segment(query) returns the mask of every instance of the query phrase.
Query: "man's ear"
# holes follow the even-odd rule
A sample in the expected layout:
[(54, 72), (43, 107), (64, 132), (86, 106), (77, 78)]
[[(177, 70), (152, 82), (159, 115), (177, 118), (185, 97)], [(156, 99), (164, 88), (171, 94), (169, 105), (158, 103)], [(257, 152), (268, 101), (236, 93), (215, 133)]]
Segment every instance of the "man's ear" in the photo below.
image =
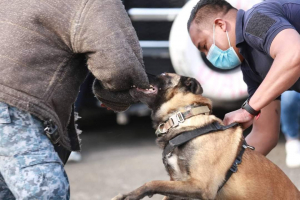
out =
[(185, 85), (187, 90), (193, 93), (194, 94), (195, 94), (199, 95), (203, 93), (203, 90), (200, 84), (196, 79), (192, 78), (187, 78), (184, 82)]
[(219, 18), (216, 18), (214, 22), (215, 24), (215, 26), (217, 26), (221, 28), (225, 33), (227, 29), (227, 24), (226, 23), (223, 19)]

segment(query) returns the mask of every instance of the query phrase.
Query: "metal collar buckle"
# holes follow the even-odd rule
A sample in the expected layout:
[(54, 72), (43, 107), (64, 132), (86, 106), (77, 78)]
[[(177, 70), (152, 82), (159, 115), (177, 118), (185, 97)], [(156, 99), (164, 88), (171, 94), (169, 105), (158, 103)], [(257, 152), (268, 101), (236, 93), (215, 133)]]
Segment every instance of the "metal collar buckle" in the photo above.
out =
[(163, 123), (159, 125), (155, 133), (157, 136), (158, 137), (159, 137), (167, 132), (168, 131), (165, 131), (163, 130), (165, 123)]
[(171, 119), (173, 123), (172, 127), (176, 127), (179, 126), (179, 123), (183, 123), (185, 120), (183, 114), (181, 112), (177, 112), (176, 114), (170, 117), (170, 119)]

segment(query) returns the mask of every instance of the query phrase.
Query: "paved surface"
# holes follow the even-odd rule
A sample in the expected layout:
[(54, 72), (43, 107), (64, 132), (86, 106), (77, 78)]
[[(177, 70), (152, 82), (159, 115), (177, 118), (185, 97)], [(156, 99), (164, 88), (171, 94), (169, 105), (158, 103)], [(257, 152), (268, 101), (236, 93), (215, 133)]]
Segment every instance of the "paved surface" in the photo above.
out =
[[(99, 119), (99, 125), (103, 123), (103, 126), (90, 130), (86, 130), (82, 135), (83, 142), (82, 149), (83, 160), (78, 163), (67, 163), (66, 168), (71, 184), (71, 200), (109, 200), (119, 193), (126, 193), (140, 186), (148, 181), (155, 180), (169, 180), (161, 160), (161, 151), (156, 145), (154, 131), (151, 127), (151, 122), (148, 117), (138, 118), (133, 118), (129, 124), (125, 126), (120, 126), (115, 123), (113, 116), (108, 116), (105, 121)], [(282, 138), (278, 146), (267, 156), (284, 171), (288, 175), (298, 188), (300, 188), (300, 169), (288, 169), (285, 165), (284, 161), (285, 157), (284, 144), (284, 139)], [(155, 195), (151, 200), (161, 200), (163, 196)], [(92, 121), (95, 125), (98, 122)], [(97, 118), (93, 117), (93, 120)]]

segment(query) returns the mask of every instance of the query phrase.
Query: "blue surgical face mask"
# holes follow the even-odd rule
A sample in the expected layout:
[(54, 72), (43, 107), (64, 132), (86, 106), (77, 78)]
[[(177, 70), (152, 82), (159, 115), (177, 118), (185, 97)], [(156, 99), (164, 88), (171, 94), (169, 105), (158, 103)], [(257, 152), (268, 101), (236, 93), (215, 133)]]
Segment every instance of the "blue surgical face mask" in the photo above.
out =
[(232, 69), (236, 67), (241, 64), (241, 62), (238, 56), (235, 51), (231, 45), (227, 30), (226, 31), (227, 36), (230, 48), (224, 51), (219, 48), (215, 45), (215, 25), (214, 23), (213, 30), (213, 45), (211, 46), (207, 55), (207, 59), (216, 67), (220, 69), (227, 70)]

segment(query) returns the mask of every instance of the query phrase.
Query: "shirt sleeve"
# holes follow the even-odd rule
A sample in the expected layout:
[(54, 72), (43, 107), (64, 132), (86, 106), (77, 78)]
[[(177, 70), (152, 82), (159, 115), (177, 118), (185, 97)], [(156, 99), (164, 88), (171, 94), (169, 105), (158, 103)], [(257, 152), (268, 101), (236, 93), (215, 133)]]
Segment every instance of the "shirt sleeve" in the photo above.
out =
[(142, 57), (142, 51), (135, 31), (127, 13), (121, 1), (119, 0), (88, 0), (86, 4), (79, 15), (78, 19), (74, 26), (74, 33), (72, 42), (75, 53), (81, 53), (86, 55), (88, 67), (95, 77), (102, 82), (105, 87), (114, 90), (121, 90), (127, 87), (133, 76), (144, 77), (144, 65)]
[(272, 42), (278, 33), (285, 29), (295, 29), (293, 25), (291, 25), (289, 21), (278, 12), (279, 13), (266, 12), (266, 10), (263, 11), (258, 9), (253, 11), (249, 17), (249, 19), (246, 23), (245, 32), (245, 39), (248, 44), (255, 49), (256, 49), (269, 55), (270, 55), (270, 49)]

